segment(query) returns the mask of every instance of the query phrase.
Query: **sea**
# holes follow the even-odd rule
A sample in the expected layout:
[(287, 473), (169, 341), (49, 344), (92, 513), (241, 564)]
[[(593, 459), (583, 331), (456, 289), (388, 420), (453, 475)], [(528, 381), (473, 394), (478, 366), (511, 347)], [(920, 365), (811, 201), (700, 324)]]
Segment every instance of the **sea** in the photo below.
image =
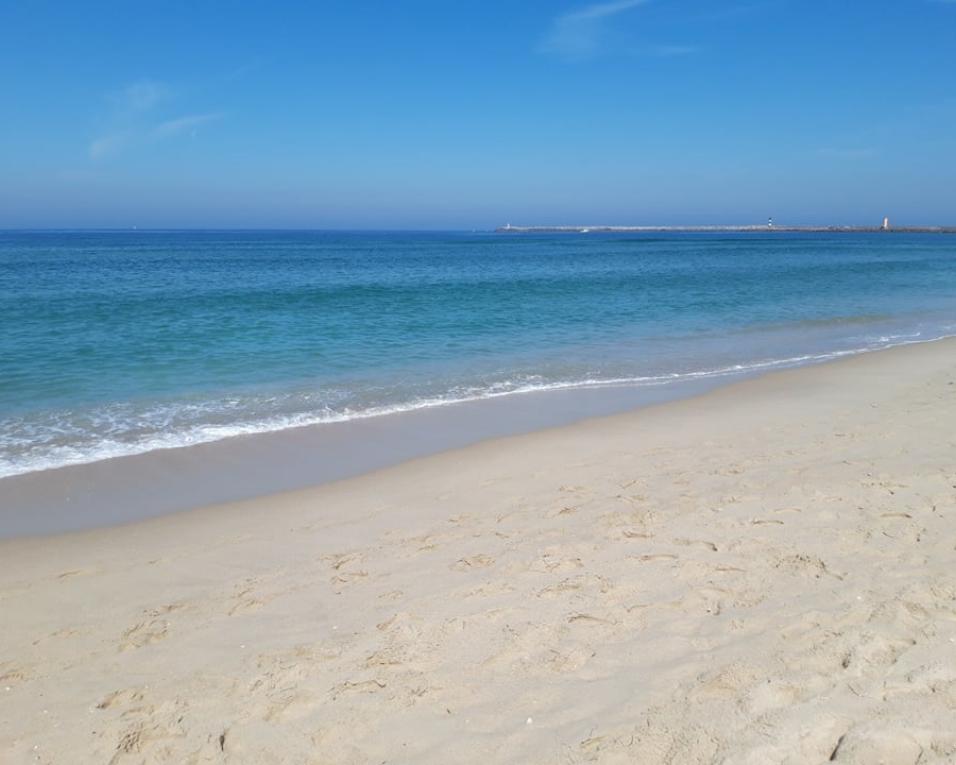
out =
[(542, 391), (663, 388), (688, 380), (730, 381), (748, 375), (956, 334), (956, 236), (894, 233), (830, 234), (783, 233), (509, 234), (486, 232), (136, 231), (0, 231), (0, 478), (129, 455), (305, 426), (362, 419), (514, 396), (531, 408)]

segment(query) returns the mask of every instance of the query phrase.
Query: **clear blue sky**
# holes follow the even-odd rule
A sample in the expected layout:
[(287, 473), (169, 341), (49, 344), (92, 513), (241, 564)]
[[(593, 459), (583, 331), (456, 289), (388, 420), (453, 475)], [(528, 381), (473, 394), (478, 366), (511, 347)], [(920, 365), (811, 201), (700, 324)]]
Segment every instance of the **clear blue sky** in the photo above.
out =
[(873, 223), (888, 213), (898, 223), (956, 223), (956, 0), (612, 0), (608, 2), (459, 0), (269, 2), (0, 0), (0, 227), (151, 227), (482, 228), (504, 223), (667, 223), (760, 221)]

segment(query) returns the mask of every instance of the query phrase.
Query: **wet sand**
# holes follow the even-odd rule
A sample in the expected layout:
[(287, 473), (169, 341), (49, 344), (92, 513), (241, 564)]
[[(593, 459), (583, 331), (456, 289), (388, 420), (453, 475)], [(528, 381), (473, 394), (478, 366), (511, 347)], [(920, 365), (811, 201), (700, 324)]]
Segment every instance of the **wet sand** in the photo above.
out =
[(521, 434), (691, 396), (726, 384), (727, 379), (718, 377), (653, 386), (607, 386), (521, 394), (342, 422), (307, 426), (268, 433), (238, 436), (203, 444), (170, 449), (0, 478), (0, 539), (85, 530), (131, 522), (175, 512), (305, 488), (352, 477), (488, 439)]
[(956, 760), (956, 340), (904, 347), (746, 381), (688, 400), (469, 446), (328, 485), (90, 531), (1, 542), (0, 762), (333, 762), (948, 763)]

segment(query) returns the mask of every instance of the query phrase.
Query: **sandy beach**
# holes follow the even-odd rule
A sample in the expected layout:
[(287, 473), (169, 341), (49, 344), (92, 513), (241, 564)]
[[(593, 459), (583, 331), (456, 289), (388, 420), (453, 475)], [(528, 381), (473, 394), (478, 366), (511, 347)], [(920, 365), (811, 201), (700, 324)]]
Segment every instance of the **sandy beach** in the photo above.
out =
[(0, 761), (7, 763), (791, 763), (956, 763), (956, 340), (903, 347), (737, 383), (696, 398), (459, 449), (317, 488), (186, 512), (108, 529), (0, 542)]

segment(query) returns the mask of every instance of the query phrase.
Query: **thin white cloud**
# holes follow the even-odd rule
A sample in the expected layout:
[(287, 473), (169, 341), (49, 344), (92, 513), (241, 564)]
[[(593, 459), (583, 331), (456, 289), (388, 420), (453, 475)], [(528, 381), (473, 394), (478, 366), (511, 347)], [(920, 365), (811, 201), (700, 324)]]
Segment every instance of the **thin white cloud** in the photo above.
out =
[(598, 3), (586, 7), (580, 10), (566, 14), (563, 18), (578, 21), (603, 18), (615, 15), (649, 1), (647, 0), (613, 0), (610, 2)]
[(126, 142), (127, 137), (123, 134), (109, 134), (97, 138), (91, 141), (88, 147), (88, 154), (91, 159), (95, 160), (99, 160), (118, 152)]
[(540, 50), (574, 59), (586, 58), (595, 54), (599, 48), (606, 21), (610, 18), (644, 4), (650, 0), (612, 0), (614, 1), (593, 4), (557, 17), (553, 21), (549, 30), (540, 46)]
[(150, 113), (169, 96), (169, 90), (164, 84), (151, 80), (144, 79), (132, 83), (123, 88), (108, 95), (107, 100), (110, 106), (103, 118), (102, 134), (96, 137), (88, 144), (87, 152), (90, 159), (97, 161), (119, 153), (141, 133), (143, 124), (150, 119)]
[(119, 110), (129, 113), (139, 113), (149, 111), (168, 96), (168, 89), (161, 83), (149, 80), (141, 80), (128, 86), (114, 96), (114, 100)]
[(165, 138), (187, 133), (195, 135), (197, 128), (202, 125), (218, 119), (222, 116), (216, 113), (208, 113), (204, 114), (188, 115), (174, 119), (165, 121), (157, 125), (151, 132), (152, 136), (158, 138)]
[(99, 161), (136, 147), (141, 147), (151, 142), (186, 135), (195, 136), (200, 127), (222, 117), (217, 113), (190, 114), (174, 118), (163, 119), (163, 111), (168, 111), (168, 102), (172, 100), (171, 91), (164, 84), (151, 80), (140, 80), (108, 96), (111, 107), (104, 116), (101, 134), (88, 143), (87, 152), (92, 161)]

